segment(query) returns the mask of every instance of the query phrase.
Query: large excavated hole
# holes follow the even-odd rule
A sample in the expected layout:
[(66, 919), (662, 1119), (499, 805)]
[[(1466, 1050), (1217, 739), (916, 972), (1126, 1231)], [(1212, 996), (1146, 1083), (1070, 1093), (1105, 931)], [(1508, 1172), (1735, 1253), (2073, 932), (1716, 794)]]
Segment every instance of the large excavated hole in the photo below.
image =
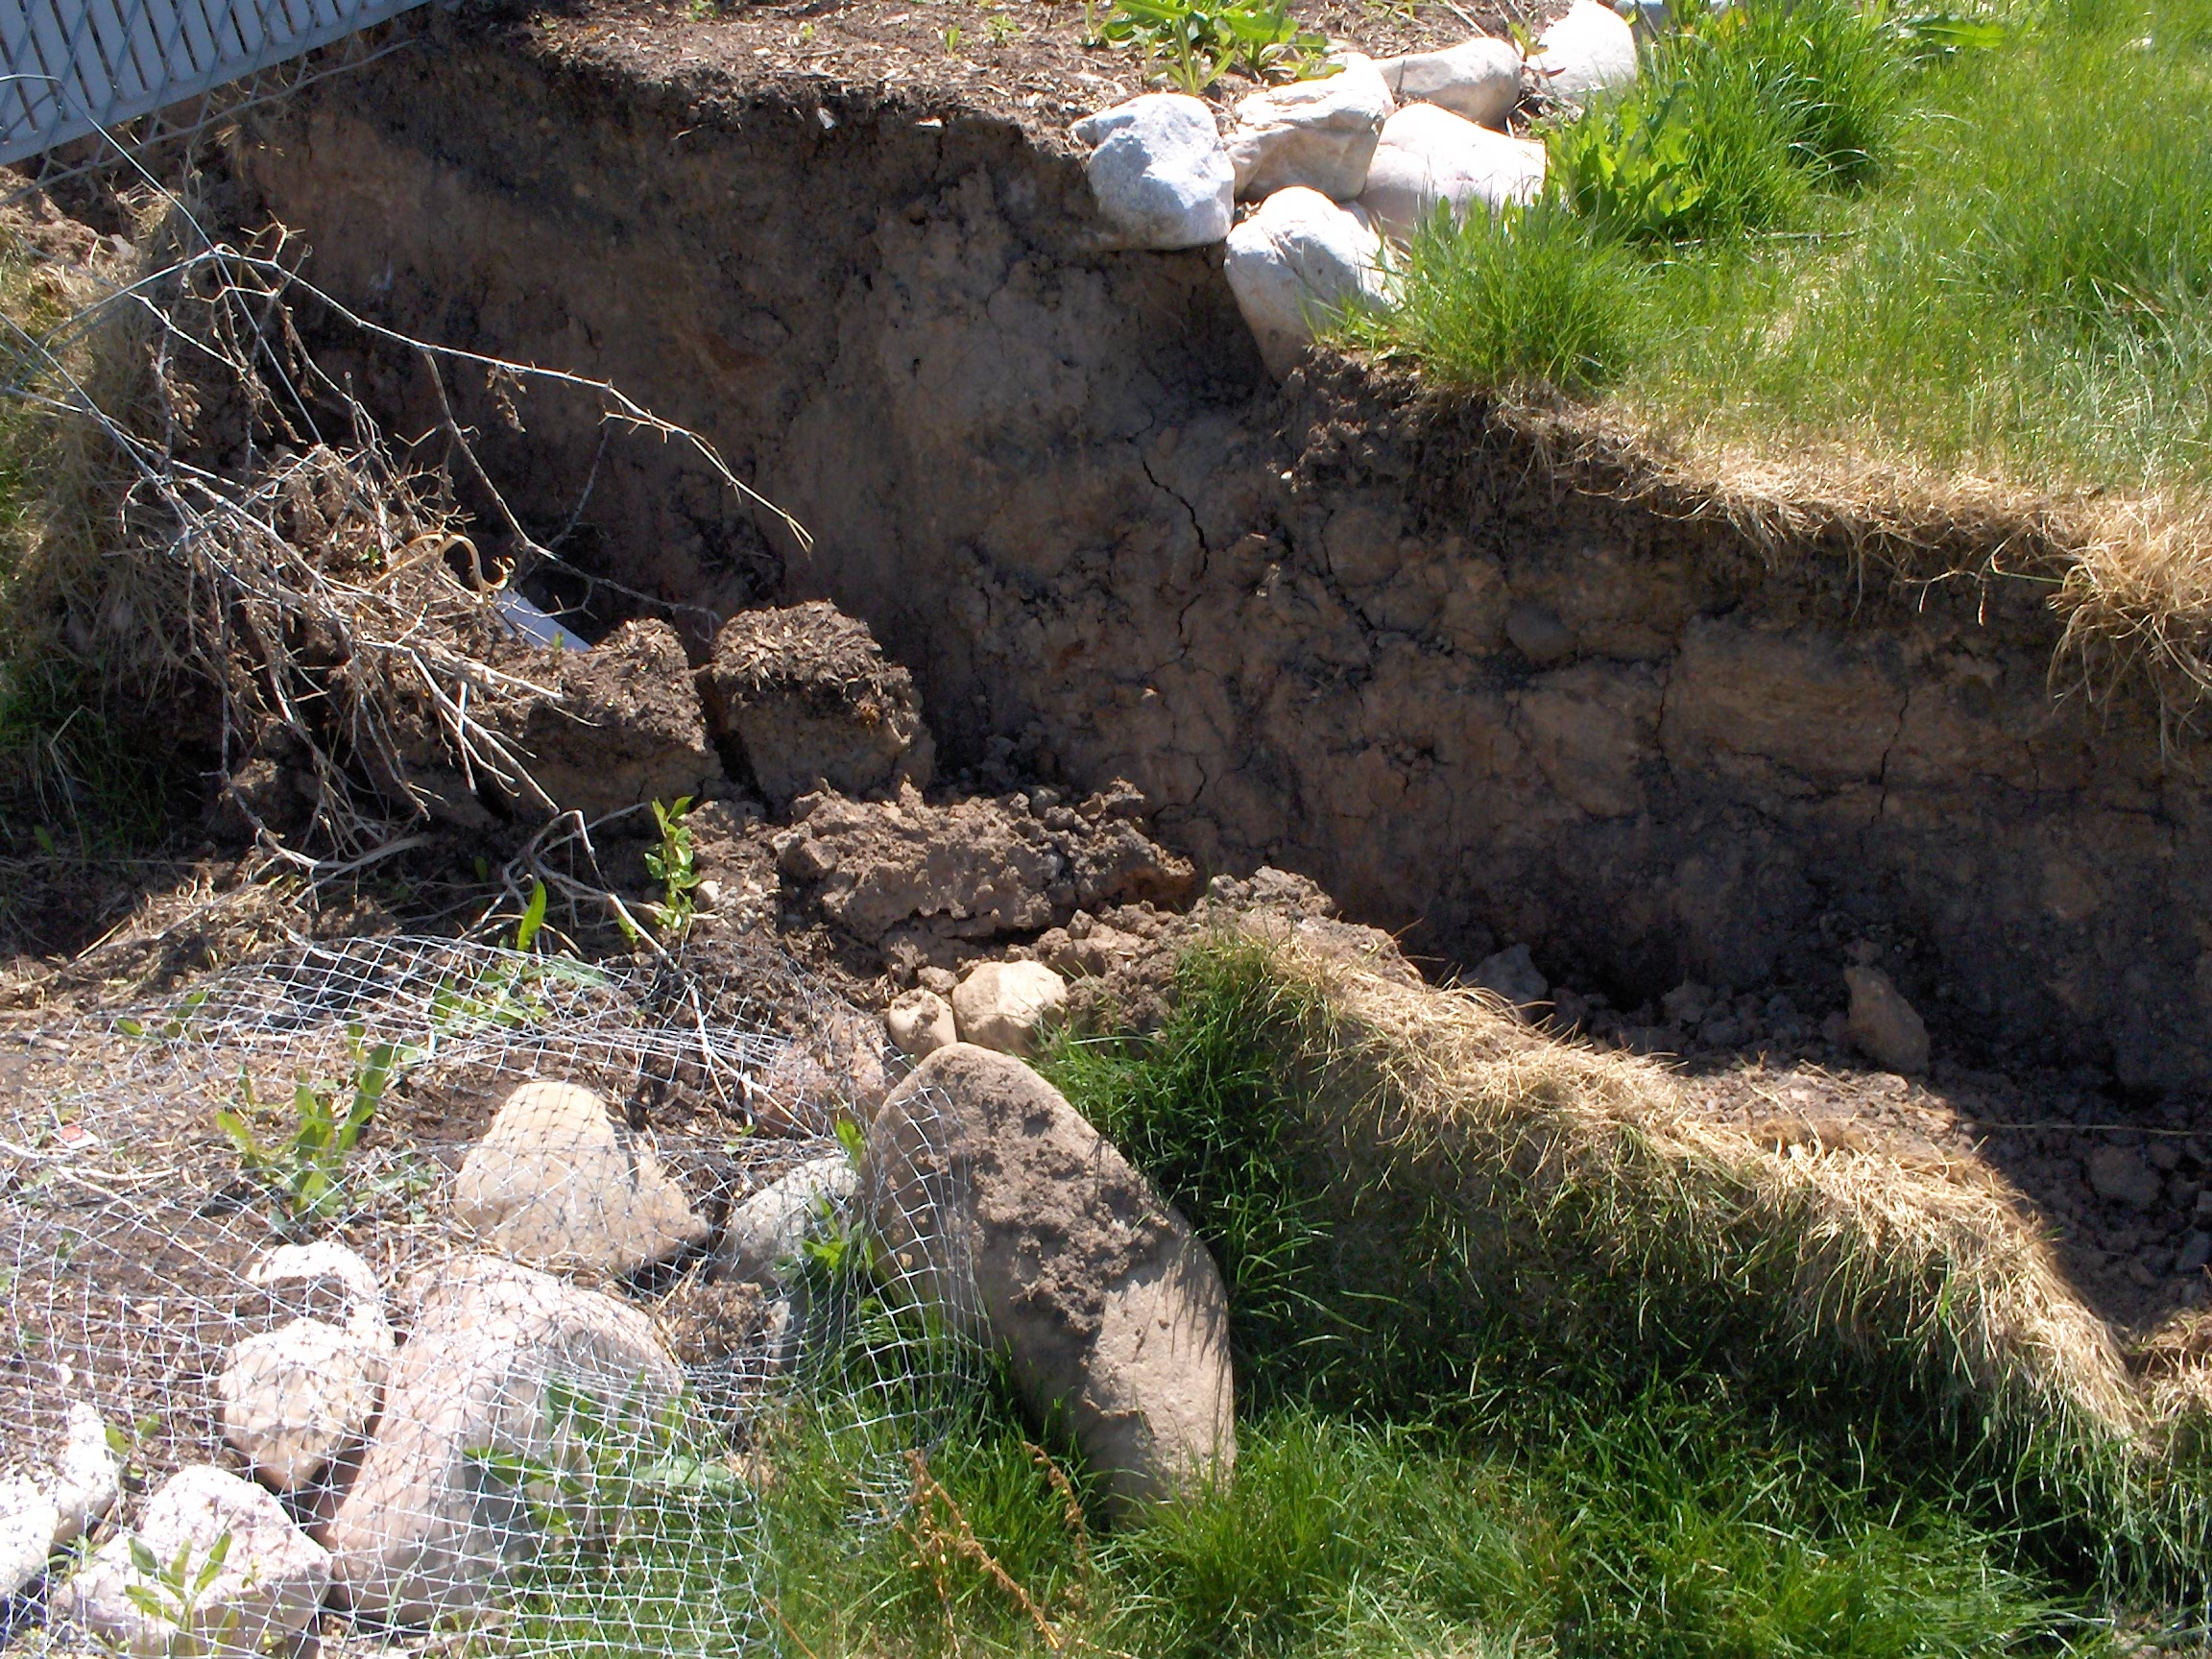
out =
[[(1119, 775), (1151, 797), (1162, 836), (1213, 871), (1293, 868), (1442, 968), (1525, 942), (1552, 980), (1604, 990), (1624, 1010), (1691, 979), (1741, 993), (1791, 992), (1810, 1024), (1841, 1003), (1843, 963), (1877, 956), (1956, 1057), (2010, 1067), (2077, 1067), (2139, 1097), (2199, 1090), (2212, 1074), (2205, 798), (2146, 709), (2054, 698), (2048, 590), (2024, 581), (1901, 589), (1836, 545), (1770, 546), (1570, 486), (1476, 408), (1342, 367), (1268, 381), (1210, 253), (1102, 252), (1077, 160), (1014, 121), (854, 94), (704, 82), (463, 30), (265, 116), (241, 138), (236, 169), (255, 204), (306, 234), (312, 277), (349, 304), (417, 335), (610, 378), (666, 417), (709, 434), (736, 469), (812, 531), (810, 554), (669, 445), (602, 430), (595, 406), (532, 389), (509, 416), (485, 384), (456, 388), (489, 467), (543, 535), (576, 519), (569, 556), (601, 578), (712, 612), (820, 596), (861, 617), (918, 679), (948, 771), (992, 763), (1083, 792)], [(351, 364), (368, 397), (404, 431), (430, 425), (427, 389), (404, 355)], [(613, 590), (555, 580), (539, 594), (611, 621), (626, 605)]]

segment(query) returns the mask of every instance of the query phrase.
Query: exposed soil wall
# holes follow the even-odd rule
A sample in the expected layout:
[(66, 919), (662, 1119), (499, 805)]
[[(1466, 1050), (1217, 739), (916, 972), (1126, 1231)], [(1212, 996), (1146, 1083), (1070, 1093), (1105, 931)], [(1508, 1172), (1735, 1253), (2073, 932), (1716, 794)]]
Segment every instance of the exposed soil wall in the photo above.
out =
[[(866, 90), (748, 84), (744, 70), (689, 61), (656, 69), (517, 32), (443, 25), (437, 38), (271, 115), (240, 147), (242, 176), (314, 245), (311, 276), (350, 303), (416, 333), (613, 378), (668, 418), (695, 425), (816, 537), (807, 558), (661, 446), (602, 435), (585, 415), (533, 392), (514, 431), (479, 387), (461, 389), (495, 472), (550, 535), (591, 481), (592, 559), (627, 583), (722, 611), (769, 595), (833, 597), (912, 668), (952, 765), (998, 754), (1085, 789), (1124, 774), (1159, 803), (1164, 836), (1218, 869), (1268, 860), (1312, 874), (1363, 921), (1410, 929), (1413, 948), (1464, 962), (1499, 941), (1528, 940), (1543, 962), (1648, 997), (1687, 974), (1745, 989), (1776, 976), (1835, 985), (1843, 944), (1870, 935), (1939, 1034), (2026, 1058), (2110, 1063), (2134, 1086), (2191, 1086), (2212, 1077), (2212, 851), (2203, 791), (2163, 761), (2151, 719), (2052, 702), (2045, 678), (2057, 630), (2033, 585), (1893, 591), (1829, 548), (1771, 562), (1735, 534), (1554, 485), (1529, 448), (1481, 420), (1348, 369), (1267, 383), (1212, 255), (1099, 252), (1082, 173), (1041, 118), (968, 113)], [(430, 407), (403, 363), (359, 365), (365, 387), (386, 406)]]

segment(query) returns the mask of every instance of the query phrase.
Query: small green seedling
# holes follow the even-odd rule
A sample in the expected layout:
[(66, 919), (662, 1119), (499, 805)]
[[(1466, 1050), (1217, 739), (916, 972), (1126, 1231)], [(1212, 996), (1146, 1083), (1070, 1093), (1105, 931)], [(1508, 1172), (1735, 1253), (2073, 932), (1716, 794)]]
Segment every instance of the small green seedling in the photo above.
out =
[(343, 1117), (338, 1112), (339, 1091), (301, 1079), (293, 1093), (293, 1125), (288, 1138), (266, 1145), (256, 1136), (246, 1114), (259, 1109), (249, 1074), (241, 1072), (239, 1089), (242, 1107), (218, 1110), (216, 1122), (236, 1151), (245, 1173), (266, 1187), (295, 1226), (325, 1221), (337, 1211), (345, 1164), (373, 1115), (402, 1058), (399, 1046), (388, 1041), (365, 1046), (360, 1024), (347, 1028), (354, 1069)]
[(652, 805), (660, 836), (659, 846), (643, 854), (646, 870), (662, 886), (661, 920), (668, 931), (680, 933), (686, 928), (696, 906), (693, 895), (703, 878), (696, 868), (691, 829), (685, 821), (692, 805), (692, 798), (685, 795), (667, 807), (656, 800)]
[(543, 925), (548, 903), (547, 891), (542, 880), (534, 880), (530, 898), (517, 927), (514, 949), (519, 953), (528, 953), (533, 950)]
[(229, 1608), (204, 1632), (194, 1629), (202, 1599), (220, 1576), (230, 1549), (231, 1536), (227, 1530), (216, 1538), (196, 1567), (190, 1541), (183, 1542), (171, 1561), (163, 1563), (140, 1538), (132, 1536), (128, 1545), (132, 1565), (145, 1582), (127, 1585), (125, 1593), (132, 1604), (152, 1618), (174, 1626), (180, 1635), (168, 1647), (175, 1659), (185, 1659), (228, 1649), (239, 1619), (237, 1608)]
[(204, 988), (186, 995), (178, 1004), (176, 1012), (156, 1025), (151, 1026), (132, 1016), (117, 1020), (116, 1028), (120, 1034), (136, 1039), (179, 1040), (188, 1035), (190, 1019), (207, 1001), (210, 992)]

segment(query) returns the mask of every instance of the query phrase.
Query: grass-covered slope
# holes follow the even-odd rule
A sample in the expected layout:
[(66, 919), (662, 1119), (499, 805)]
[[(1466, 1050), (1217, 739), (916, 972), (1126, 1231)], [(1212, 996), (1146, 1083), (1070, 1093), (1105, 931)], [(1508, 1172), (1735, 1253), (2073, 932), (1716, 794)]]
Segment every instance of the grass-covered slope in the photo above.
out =
[(1969, 19), (1843, 0), (1749, 0), (1695, 21), (1648, 53), (1641, 90), (1550, 131), (1554, 200), (1527, 215), (1429, 236), (1412, 252), (1402, 308), (1352, 329), (1365, 345), (1407, 351), (1440, 381), (1496, 388), (1544, 383), (1600, 399), (1599, 411), (1697, 452), (1784, 464), (1813, 457), (1999, 480), (2028, 490), (2088, 488), (2165, 497), (2169, 511), (2200, 511), (2212, 482), (2212, 129), (2202, 117), (2212, 84), (2212, 8), (2202, 0), (2056, 0)]
[(2205, 1562), (2202, 1376), (2182, 1363), (2148, 1391), (2059, 1279), (2036, 1232), (1986, 1176), (1869, 1150), (1786, 1154), (1684, 1113), (1662, 1069), (1550, 1042), (1479, 1001), (1238, 935), (1186, 957), (1167, 1023), (1147, 1038), (1063, 1038), (1045, 1068), (1188, 1211), (1231, 1283), (1239, 1385), (1239, 1462), (1233, 1481), (1193, 1505), (1094, 1535), (1062, 1469), (995, 1403), (932, 1452), (913, 1507), (857, 1534), (852, 1474), (804, 1411), (773, 1453), (764, 1534), (777, 1614), (812, 1654), (1090, 1651), (1142, 1655), (1951, 1654), (2107, 1650), (2116, 1617), (2188, 1627)]

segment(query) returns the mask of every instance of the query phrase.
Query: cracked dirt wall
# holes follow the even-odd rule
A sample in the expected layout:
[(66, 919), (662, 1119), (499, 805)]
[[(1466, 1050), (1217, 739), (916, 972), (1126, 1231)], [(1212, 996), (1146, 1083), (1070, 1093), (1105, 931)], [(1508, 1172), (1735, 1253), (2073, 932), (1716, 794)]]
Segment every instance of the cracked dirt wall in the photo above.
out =
[[(763, 598), (827, 596), (864, 618), (915, 677), (952, 764), (1014, 744), (1016, 763), (1085, 788), (1125, 774), (1160, 804), (1163, 835), (1217, 869), (1272, 861), (1314, 875), (1355, 914), (1448, 961), (1525, 939), (1549, 969), (1645, 998), (1688, 975), (1746, 990), (1773, 977), (1835, 979), (1838, 931), (1884, 939), (1887, 966), (1946, 1037), (2019, 1059), (2109, 1064), (2132, 1086), (2193, 1086), (2212, 1076), (2212, 865), (2203, 791), (2163, 760), (2148, 715), (2054, 702), (2045, 680), (2056, 630), (2036, 587), (1893, 592), (1832, 548), (1769, 561), (1735, 535), (1554, 486), (1526, 445), (1355, 370), (1266, 382), (1211, 253), (1100, 253), (1080, 168), (1056, 139), (1019, 121), (816, 84), (757, 84), (727, 65), (655, 69), (549, 46), (527, 31), (440, 23), (437, 38), (264, 118), (239, 147), (241, 176), (314, 246), (310, 274), (348, 301), (417, 333), (613, 378), (667, 417), (695, 425), (817, 538), (807, 558), (661, 446), (603, 436), (581, 412), (533, 392), (513, 429), (479, 387), (459, 389), (494, 471), (550, 535), (589, 482), (588, 556), (629, 584), (722, 611)], [(429, 403), (405, 362), (360, 362), (360, 385), (425, 427)]]

